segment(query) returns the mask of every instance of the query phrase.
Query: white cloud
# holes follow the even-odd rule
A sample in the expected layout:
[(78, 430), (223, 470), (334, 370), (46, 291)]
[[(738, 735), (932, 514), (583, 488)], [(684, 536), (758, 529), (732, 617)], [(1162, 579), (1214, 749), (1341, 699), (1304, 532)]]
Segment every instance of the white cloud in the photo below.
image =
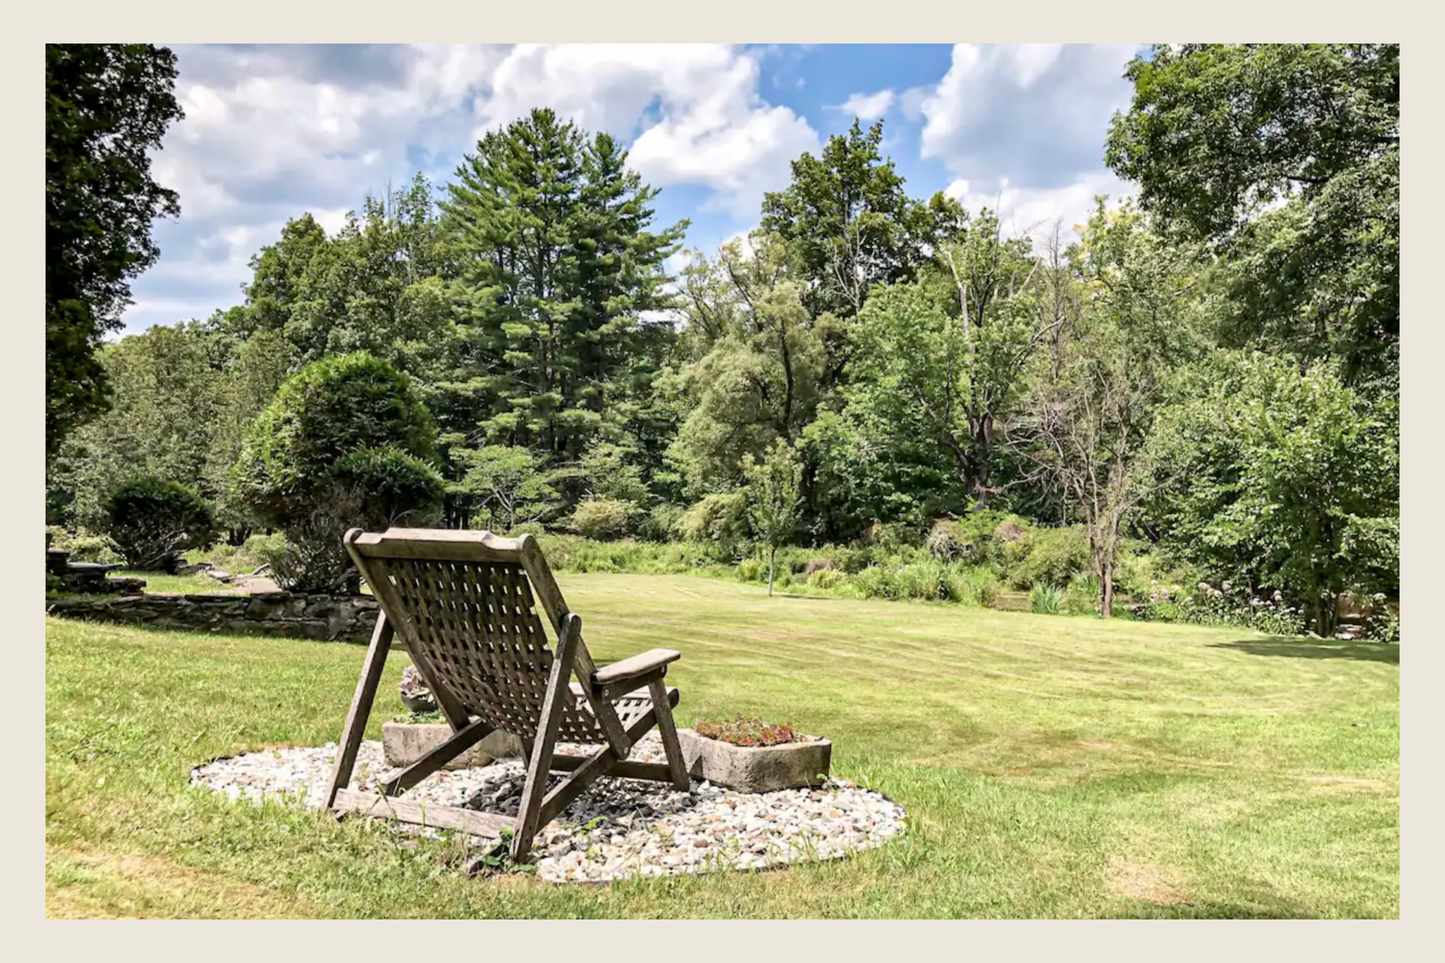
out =
[[(817, 132), (790, 108), (766, 104), (759, 92), (759, 59), (766, 53), (724, 45), (385, 45), (336, 48), (301, 45), (278, 48), (237, 45), (226, 47), (178, 46), (177, 94), (187, 116), (172, 128), (153, 164), (156, 178), (179, 192), (183, 211), (179, 221), (156, 224), (163, 260), (135, 283), (137, 305), (127, 316), (128, 327), (174, 306), (166, 288), (182, 276), (214, 278), (215, 308), (235, 303), (251, 252), (273, 238), (285, 219), (310, 209), (330, 232), (340, 227), (347, 209), (421, 168), (436, 178), (448, 176), (482, 131), (503, 125), (537, 106), (549, 106), (588, 130), (606, 130), (630, 145), (631, 164), (654, 186), (689, 184), (711, 191), (704, 208), (755, 213), (763, 193), (787, 183), (790, 160), (819, 146)], [(229, 251), (233, 238), (252, 246), (241, 256)], [(201, 261), (213, 265), (198, 273), (187, 267)]]
[(1110, 207), (1134, 193), (1134, 187), (1106, 170), (1082, 175), (1074, 182), (1060, 187), (1044, 188), (1015, 188), (1005, 178), (993, 191), (973, 190), (969, 181), (962, 179), (954, 180), (945, 190), (945, 194), (959, 200), (968, 211), (975, 212), (985, 207), (998, 214), (1003, 232), (1013, 235), (1027, 235), (1040, 239), (1050, 233), (1057, 221), (1066, 235), (1086, 221), (1093, 209), (1096, 195), (1108, 195)]
[(754, 211), (765, 192), (786, 184), (791, 159), (819, 146), (816, 131), (789, 108), (765, 104), (759, 93), (759, 55), (720, 44), (630, 45), (520, 45), (510, 51), (492, 75), (478, 109), (483, 128), (495, 128), (524, 115), (534, 106), (546, 105), (588, 129), (607, 131), (631, 143), (629, 162), (653, 185), (700, 184), (715, 192), (710, 206), (736, 212)]
[(894, 90), (884, 89), (871, 94), (854, 93), (842, 104), (836, 108), (845, 114), (866, 121), (874, 120), (883, 116), (897, 99)]
[(1127, 107), (1133, 89), (1121, 74), (1136, 49), (1134, 45), (958, 45), (954, 48), (951, 67), (936, 87), (905, 91), (902, 107), (924, 121), (920, 144), (923, 158), (940, 160), (957, 177), (947, 190), (970, 207), (1002, 208), (1002, 217), (1018, 231), (1031, 231), (1062, 217), (1066, 229), (1086, 217), (1094, 195), (1103, 192), (1117, 199), (1131, 190), (1103, 167), (1103, 146), (1112, 112)]
[(941, 159), (952, 171), (975, 180), (1005, 177), (1032, 185), (1101, 166), (1104, 140), (1112, 113), (1130, 102), (1131, 86), (1121, 75), (1135, 48), (1131, 45), (1010, 45), (988, 46), (956, 44), (950, 69), (938, 85), (916, 105), (925, 119), (921, 140), (922, 157)]

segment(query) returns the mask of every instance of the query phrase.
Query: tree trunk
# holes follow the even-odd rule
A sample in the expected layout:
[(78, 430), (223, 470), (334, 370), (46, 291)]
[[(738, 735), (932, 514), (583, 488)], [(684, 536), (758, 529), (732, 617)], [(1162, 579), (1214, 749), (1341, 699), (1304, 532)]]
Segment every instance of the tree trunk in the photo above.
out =
[(1322, 639), (1328, 639), (1333, 636), (1338, 624), (1338, 598), (1328, 591), (1320, 591), (1315, 594), (1313, 606), (1314, 612), (1313, 620), (1315, 633)]
[(1100, 577), (1101, 587), (1101, 615), (1106, 619), (1112, 617), (1112, 612), (1114, 589), (1112, 581), (1113, 563), (1109, 560), (1105, 560), (1101, 566), (1102, 572)]
[(768, 594), (770, 598), (773, 594), (774, 576), (774, 570), (776, 547), (771, 547), (769, 555), (769, 565)]

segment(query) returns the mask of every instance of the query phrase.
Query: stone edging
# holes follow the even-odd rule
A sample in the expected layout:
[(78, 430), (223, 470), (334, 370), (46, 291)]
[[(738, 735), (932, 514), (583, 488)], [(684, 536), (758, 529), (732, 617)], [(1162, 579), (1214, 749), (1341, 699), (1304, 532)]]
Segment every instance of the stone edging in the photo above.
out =
[(378, 616), (377, 602), (370, 596), (311, 595), (284, 591), (252, 594), (221, 593), (128, 595), (117, 598), (46, 598), (46, 609), (49, 614), (97, 621), (142, 624), (162, 628), (198, 631), (248, 633), (326, 641), (368, 642)]

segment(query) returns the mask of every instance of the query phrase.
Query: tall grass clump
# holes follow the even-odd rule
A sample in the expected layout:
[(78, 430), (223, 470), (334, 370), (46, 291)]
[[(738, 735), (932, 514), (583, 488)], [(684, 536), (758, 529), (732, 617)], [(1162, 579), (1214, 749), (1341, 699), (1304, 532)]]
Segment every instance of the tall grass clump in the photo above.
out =
[(1066, 591), (1058, 586), (1047, 582), (1038, 582), (1032, 589), (1030, 595), (1030, 610), (1037, 614), (1059, 614), (1063, 606)]

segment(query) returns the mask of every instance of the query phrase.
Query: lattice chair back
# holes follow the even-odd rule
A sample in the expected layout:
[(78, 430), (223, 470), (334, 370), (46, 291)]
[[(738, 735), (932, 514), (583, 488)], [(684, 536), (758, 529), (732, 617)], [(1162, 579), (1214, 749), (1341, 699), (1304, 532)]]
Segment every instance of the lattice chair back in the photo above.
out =
[[(512, 540), (485, 533), (392, 528), (382, 534), (348, 532), (345, 542), (363, 576), (414, 661), (455, 696), (461, 710), (530, 743), (536, 738), (554, 658), (555, 637), (568, 610), (545, 561), (528, 534)], [(564, 741), (594, 743), (606, 739), (588, 704), (569, 687), (557, 737)], [(539, 594), (544, 610), (538, 613)]]

